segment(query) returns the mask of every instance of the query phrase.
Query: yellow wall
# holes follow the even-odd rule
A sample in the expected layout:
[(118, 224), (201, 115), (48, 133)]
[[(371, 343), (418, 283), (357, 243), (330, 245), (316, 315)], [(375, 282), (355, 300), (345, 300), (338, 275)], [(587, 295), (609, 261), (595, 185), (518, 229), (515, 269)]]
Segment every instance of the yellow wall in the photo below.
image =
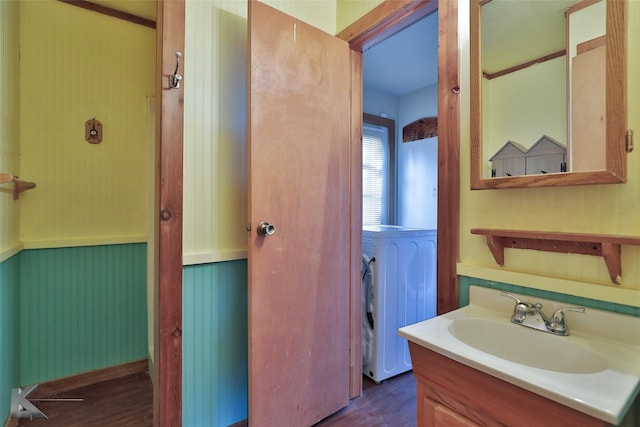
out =
[[(37, 183), (37, 188), (25, 193), (21, 201), (21, 239), (27, 248), (146, 241), (147, 165), (147, 96), (153, 95), (155, 82), (155, 30), (52, 0), (20, 2), (21, 79), (20, 84), (21, 105), (20, 124), (21, 173), (23, 178)], [(103, 126), (103, 142), (96, 146), (84, 140), (84, 122), (94, 117), (101, 121)]]
[(358, 19), (363, 16), (385, 0), (336, 0), (337, 6), (337, 11), (336, 34), (343, 30)]
[[(247, 1), (229, 0), (186, 1), (185, 49), (184, 178), (183, 264), (188, 265), (246, 258), (247, 189), (246, 170), (246, 105)], [(272, 0), (265, 3), (332, 34), (336, 24), (336, 6), (334, 1), (295, 1)]]
[(569, 35), (568, 46), (569, 52), (568, 57), (572, 58), (577, 55), (577, 46), (578, 44), (601, 36), (606, 33), (606, 1), (601, 1), (584, 8), (580, 9), (574, 12), (569, 15)]
[(246, 257), (246, 137), (246, 39), (247, 3), (243, 1), (200, 1), (186, 3), (185, 41), (184, 164), (184, 184), (183, 259), (185, 264), (205, 263)]
[[(18, 90), (20, 82), (19, 73), (19, 3), (11, 1), (0, 1), (0, 53), (0, 118), (0, 172), (20, 175), (19, 164), (19, 101)], [(19, 234), (19, 211), (20, 201), (13, 201), (13, 184), (1, 184), (0, 189), (0, 263), (20, 249)]]
[(491, 177), (491, 163), (489, 159), (509, 141), (516, 142), (528, 149), (545, 135), (566, 146), (566, 58), (562, 57), (490, 80), (482, 79), (483, 143), (483, 177)]
[[(476, 227), (630, 235), (640, 236), (640, 170), (639, 149), (628, 155), (628, 179), (626, 184), (599, 185), (531, 189), (469, 190), (470, 143), (469, 126), (469, 59), (468, 2), (460, 1), (460, 5), (461, 113), (461, 189), (459, 274), (625, 304), (640, 306), (640, 246), (622, 246), (622, 283), (619, 287), (611, 283), (602, 257), (509, 249), (505, 250), (505, 267), (498, 268), (486, 245), (484, 237), (470, 234), (470, 229)], [(640, 101), (639, 74), (640, 42), (637, 35), (640, 30), (640, 2), (629, 1), (629, 11), (628, 126), (638, 134), (640, 130)]]

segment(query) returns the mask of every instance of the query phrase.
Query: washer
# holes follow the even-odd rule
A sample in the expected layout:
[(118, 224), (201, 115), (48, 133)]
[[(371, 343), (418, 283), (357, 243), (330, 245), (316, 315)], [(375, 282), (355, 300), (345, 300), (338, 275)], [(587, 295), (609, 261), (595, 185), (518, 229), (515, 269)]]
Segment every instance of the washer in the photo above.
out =
[(378, 383), (391, 377), (412, 369), (407, 340), (397, 335), (397, 329), (436, 316), (436, 284), (437, 230), (428, 230), (389, 225), (363, 226), (362, 244), (363, 249), (362, 264), (362, 341), (363, 373)]

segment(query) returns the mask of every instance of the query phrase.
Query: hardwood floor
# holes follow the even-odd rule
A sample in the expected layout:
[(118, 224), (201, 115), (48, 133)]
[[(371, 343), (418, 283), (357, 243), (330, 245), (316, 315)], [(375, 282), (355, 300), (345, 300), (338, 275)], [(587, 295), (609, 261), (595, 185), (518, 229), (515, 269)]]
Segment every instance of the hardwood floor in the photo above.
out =
[(416, 427), (416, 382), (412, 372), (408, 372), (384, 381), (378, 385), (365, 376), (363, 382), (363, 391), (361, 396), (351, 401), (347, 407), (317, 424), (313, 427)]
[(34, 405), (46, 415), (49, 419), (20, 420), (18, 426), (41, 427), (122, 427), (128, 426), (143, 427), (153, 427), (152, 384), (147, 374), (136, 374), (122, 378), (84, 387), (55, 396), (46, 396), (53, 398), (82, 398), (83, 402), (51, 402), (33, 401)]
[[(83, 402), (33, 402), (49, 419), (20, 420), (18, 426), (39, 427), (147, 427), (153, 426), (152, 387), (149, 377), (145, 374), (137, 374), (118, 379), (84, 387), (53, 397), (66, 398), (82, 398)], [(363, 381), (363, 392), (361, 396), (351, 401), (348, 406), (337, 413), (315, 425), (314, 427), (412, 427), (416, 425), (416, 382), (411, 371), (377, 384), (365, 377)], [(219, 427), (217, 426), (184, 426), (188, 427)]]

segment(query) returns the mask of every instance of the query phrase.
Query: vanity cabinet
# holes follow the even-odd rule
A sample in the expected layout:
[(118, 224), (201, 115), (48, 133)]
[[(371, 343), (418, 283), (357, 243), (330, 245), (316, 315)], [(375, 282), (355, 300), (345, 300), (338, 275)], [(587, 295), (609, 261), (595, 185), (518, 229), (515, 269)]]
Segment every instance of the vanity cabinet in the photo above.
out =
[(426, 397), (423, 403), (426, 416), (425, 423), (418, 423), (419, 426), (428, 425), (434, 427), (478, 427), (478, 424), (464, 417), (453, 410), (434, 401)]
[(495, 427), (513, 426), (524, 427), (557, 426), (603, 427), (609, 425), (605, 422), (533, 393), (467, 366), (412, 342), (409, 343), (414, 372), (417, 381), (417, 426), (422, 427)]

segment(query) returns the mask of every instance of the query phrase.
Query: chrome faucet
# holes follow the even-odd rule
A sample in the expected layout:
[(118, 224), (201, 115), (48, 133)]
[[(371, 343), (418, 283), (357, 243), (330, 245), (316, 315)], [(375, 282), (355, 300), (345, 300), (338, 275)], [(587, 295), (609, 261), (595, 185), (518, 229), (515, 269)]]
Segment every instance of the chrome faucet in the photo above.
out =
[(511, 318), (511, 322), (520, 325), (557, 335), (565, 336), (570, 335), (568, 327), (566, 323), (565, 312), (570, 311), (584, 313), (586, 308), (580, 307), (562, 307), (555, 310), (551, 317), (546, 316), (542, 310), (543, 305), (539, 303), (533, 303), (522, 301), (515, 296), (506, 292), (501, 292), (500, 295), (513, 299), (516, 303)]

